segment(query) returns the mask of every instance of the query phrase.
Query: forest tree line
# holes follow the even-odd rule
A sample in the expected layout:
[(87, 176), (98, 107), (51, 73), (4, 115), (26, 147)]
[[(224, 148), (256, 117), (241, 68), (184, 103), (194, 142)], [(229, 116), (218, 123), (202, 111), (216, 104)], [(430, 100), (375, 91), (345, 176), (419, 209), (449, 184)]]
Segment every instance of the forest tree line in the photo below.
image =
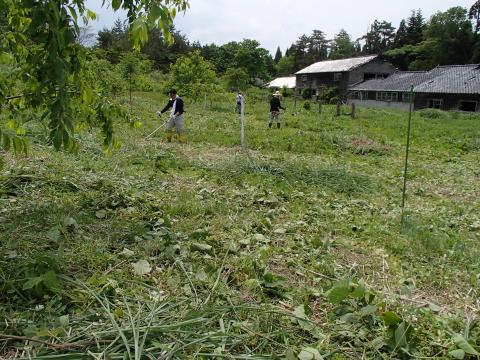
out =
[[(252, 81), (256, 78), (268, 79), (273, 77), (290, 75), (303, 68), (318, 61), (340, 59), (371, 54), (380, 54), (390, 61), (401, 70), (429, 70), (438, 65), (480, 63), (480, 1), (476, 1), (470, 8), (454, 7), (444, 12), (438, 12), (429, 19), (425, 19), (421, 10), (412, 10), (409, 16), (401, 21), (397, 28), (390, 21), (375, 19), (371, 25), (368, 32), (358, 39), (353, 39), (346, 29), (342, 29), (330, 40), (322, 30), (312, 30), (311, 34), (303, 34), (288, 48), (283, 52), (279, 47), (273, 56), (254, 39), (245, 39), (239, 42), (233, 41), (222, 45), (191, 42), (179, 31), (172, 27), (175, 43), (171, 46), (166, 44), (159, 30), (150, 30), (148, 41), (141, 51), (153, 64), (156, 69), (166, 72), (179, 57), (197, 50), (203, 58), (211, 63), (218, 74), (222, 74), (241, 71), (241, 76), (246, 76)], [(113, 63), (117, 63), (124, 53), (131, 50), (128, 27), (118, 19), (112, 29), (104, 29), (97, 34), (94, 47), (107, 59)]]

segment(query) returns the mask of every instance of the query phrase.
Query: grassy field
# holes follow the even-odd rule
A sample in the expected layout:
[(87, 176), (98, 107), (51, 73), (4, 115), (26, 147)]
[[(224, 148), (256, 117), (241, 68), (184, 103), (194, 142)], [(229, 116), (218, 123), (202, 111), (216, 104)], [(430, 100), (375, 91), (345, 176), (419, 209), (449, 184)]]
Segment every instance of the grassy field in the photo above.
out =
[(345, 115), (334, 117), (334, 107), (324, 106), (320, 115), (316, 103), (309, 112), (289, 98), (281, 129), (268, 129), (266, 98), (247, 96), (246, 149), (239, 147), (239, 120), (231, 104), (216, 102), (207, 104), (186, 102), (186, 144), (166, 144), (163, 131), (148, 139), (144, 138), (162, 123), (153, 113), (165, 104), (165, 96), (147, 93), (134, 96), (134, 114), (144, 125), (137, 129), (118, 122), (115, 132), (122, 144), (121, 148), (105, 156), (97, 133), (79, 132), (80, 153), (55, 152), (43, 143), (40, 135), (32, 136), (28, 158), (2, 152), (5, 164), (0, 179), (0, 320), (0, 358), (75, 359), (338, 359), (477, 358), (480, 345), (480, 116), (430, 111), (416, 113), (413, 118), (412, 146), (405, 225), (401, 226), (401, 204), (407, 113), (359, 108), (357, 120)]

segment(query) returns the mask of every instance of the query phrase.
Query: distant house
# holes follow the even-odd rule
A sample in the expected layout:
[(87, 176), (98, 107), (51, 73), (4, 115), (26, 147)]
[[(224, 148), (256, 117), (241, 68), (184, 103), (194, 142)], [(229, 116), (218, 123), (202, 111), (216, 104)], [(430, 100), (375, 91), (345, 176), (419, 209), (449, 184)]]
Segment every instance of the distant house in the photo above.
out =
[(440, 66), (428, 72), (398, 72), (386, 79), (378, 80), (370, 80), (350, 87), (348, 97), (350, 102), (365, 106), (388, 107), (404, 109), (408, 110), (410, 101), (410, 92), (413, 85), (414, 101), (414, 109), (434, 108), (443, 110), (480, 111), (480, 65), (475, 64), (471, 65), (460, 65)]
[(294, 76), (292, 77), (281, 77), (274, 79), (274, 80), (267, 84), (268, 88), (275, 89), (277, 90), (285, 87), (289, 89), (295, 89), (296, 85), (296, 77)]
[(318, 95), (323, 87), (336, 87), (340, 95), (346, 95), (348, 88), (353, 85), (371, 79), (386, 78), (396, 70), (394, 66), (388, 62), (381, 59), (376, 55), (337, 60), (322, 61), (313, 64), (297, 72), (296, 74), (297, 93), (301, 93), (305, 89), (311, 89), (314, 96)]

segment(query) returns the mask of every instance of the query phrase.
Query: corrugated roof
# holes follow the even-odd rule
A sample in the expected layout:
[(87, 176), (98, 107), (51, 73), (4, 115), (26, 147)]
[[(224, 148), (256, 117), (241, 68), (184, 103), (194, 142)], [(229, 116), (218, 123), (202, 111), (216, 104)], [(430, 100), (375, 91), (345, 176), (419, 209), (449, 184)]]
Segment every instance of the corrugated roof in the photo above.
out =
[(281, 77), (275, 79), (269, 83), (268, 82), (268, 87), (271, 88), (281, 88), (286, 87), (290, 89), (292, 89), (296, 87), (296, 77)]
[(385, 79), (369, 80), (353, 86), (348, 90), (359, 91), (409, 91), (413, 84), (415, 93), (463, 94), (480, 94), (480, 67), (477, 63), (470, 65), (458, 65), (440, 66), (428, 72), (398, 72)]
[(297, 72), (296, 75), (305, 74), (315, 73), (336, 72), (343, 72), (350, 71), (375, 59), (379, 56), (377, 55), (372, 55), (368, 56), (360, 57), (346, 59), (336, 60), (323, 61), (315, 63)]
[(425, 71), (415, 72), (404, 72), (400, 71), (393, 74), (385, 79), (374, 79), (366, 81), (351, 87), (350, 90), (359, 91), (393, 91), (406, 92), (411, 90), (411, 86), (416, 86), (430, 79), (429, 73)]
[(415, 92), (420, 93), (432, 93), (455, 94), (480, 94), (480, 68), (479, 64), (473, 64), (469, 65), (440, 66), (431, 71), (436, 75), (430, 79), (415, 87)]

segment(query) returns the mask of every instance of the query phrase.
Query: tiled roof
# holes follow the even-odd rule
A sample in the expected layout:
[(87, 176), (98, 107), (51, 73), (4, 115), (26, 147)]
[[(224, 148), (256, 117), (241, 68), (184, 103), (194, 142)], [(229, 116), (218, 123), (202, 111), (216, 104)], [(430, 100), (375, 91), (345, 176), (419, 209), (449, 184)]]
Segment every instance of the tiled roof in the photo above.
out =
[(430, 79), (428, 72), (402, 72), (400, 71), (393, 74), (385, 79), (372, 79), (350, 87), (350, 90), (359, 91), (391, 91), (406, 92), (411, 90), (411, 86), (416, 86)]
[(398, 72), (385, 79), (371, 80), (350, 87), (350, 90), (359, 91), (409, 91), (413, 84), (415, 93), (431, 93), (454, 94), (480, 94), (480, 67), (477, 63), (472, 65), (460, 65), (440, 66), (428, 72)]
[(415, 87), (415, 92), (420, 93), (433, 93), (456, 94), (480, 94), (480, 67), (477, 63), (472, 65), (440, 66), (433, 70), (432, 71), (434, 74), (433, 78)]
[(290, 89), (292, 89), (296, 87), (296, 77), (281, 77), (275, 79), (269, 83), (268, 82), (268, 87), (271, 88), (281, 88), (286, 87)]
[(378, 57), (378, 55), (370, 55), (370, 56), (351, 58), (347, 59), (335, 60), (323, 61), (315, 63), (297, 72), (296, 75), (315, 73), (336, 72), (343, 72), (350, 71), (360, 66), (370, 62)]

